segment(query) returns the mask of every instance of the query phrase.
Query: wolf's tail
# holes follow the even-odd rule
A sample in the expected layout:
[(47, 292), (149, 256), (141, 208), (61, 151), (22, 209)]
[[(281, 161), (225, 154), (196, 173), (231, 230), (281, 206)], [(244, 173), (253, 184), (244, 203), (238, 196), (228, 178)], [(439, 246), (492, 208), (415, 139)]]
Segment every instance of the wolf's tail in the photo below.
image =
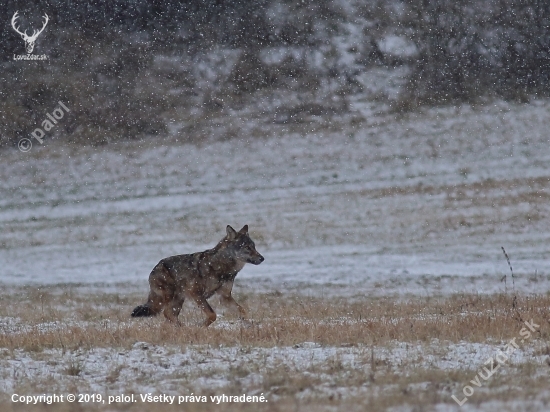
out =
[(155, 314), (147, 304), (137, 306), (133, 311), (132, 310), (131, 317), (149, 317), (157, 315)]

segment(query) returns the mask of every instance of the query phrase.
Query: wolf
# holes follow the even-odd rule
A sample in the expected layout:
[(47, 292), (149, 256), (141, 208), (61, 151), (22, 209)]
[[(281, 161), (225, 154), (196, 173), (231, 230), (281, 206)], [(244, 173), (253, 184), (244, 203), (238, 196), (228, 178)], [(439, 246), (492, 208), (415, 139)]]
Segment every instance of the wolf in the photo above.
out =
[(231, 295), (234, 279), (247, 262), (258, 266), (265, 258), (256, 250), (255, 245), (248, 233), (248, 224), (237, 232), (229, 224), (226, 229), (226, 236), (213, 248), (202, 252), (173, 256), (162, 259), (153, 269), (149, 276), (150, 293), (146, 303), (138, 306), (131, 313), (131, 317), (145, 317), (158, 315), (162, 309), (166, 319), (179, 325), (178, 316), (185, 299), (190, 297), (206, 315), (204, 326), (208, 326), (216, 320), (216, 314), (207, 301), (213, 294), (218, 294), (222, 303), (239, 311), (241, 319), (245, 318), (246, 312), (234, 299)]

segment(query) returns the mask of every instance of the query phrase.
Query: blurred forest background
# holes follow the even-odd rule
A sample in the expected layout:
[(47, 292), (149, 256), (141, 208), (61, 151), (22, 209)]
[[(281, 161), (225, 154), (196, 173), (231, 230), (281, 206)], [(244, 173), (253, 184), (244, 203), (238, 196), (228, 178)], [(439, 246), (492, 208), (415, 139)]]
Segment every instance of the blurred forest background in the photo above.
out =
[[(496, 99), (523, 101), (548, 96), (550, 79), (550, 3), (546, 0), (477, 0), (457, 2), (453, 0), (253, 0), (119, 1), (69, 2), (63, 0), (35, 1), (6, 0), (0, 4), (1, 28), (0, 146), (9, 147), (33, 131), (62, 100), (72, 111), (47, 137), (87, 144), (104, 144), (117, 139), (172, 136), (185, 142), (276, 134), (293, 124), (312, 129), (329, 124), (364, 124), (370, 116), (406, 112), (428, 105), (471, 103)], [(26, 54), (23, 41), (10, 25), (14, 11), (19, 11), (19, 26), (23, 31), (41, 28), (43, 13), (49, 14), (49, 25), (38, 38), (33, 54), (47, 54), (48, 61), (14, 61), (13, 55)]]

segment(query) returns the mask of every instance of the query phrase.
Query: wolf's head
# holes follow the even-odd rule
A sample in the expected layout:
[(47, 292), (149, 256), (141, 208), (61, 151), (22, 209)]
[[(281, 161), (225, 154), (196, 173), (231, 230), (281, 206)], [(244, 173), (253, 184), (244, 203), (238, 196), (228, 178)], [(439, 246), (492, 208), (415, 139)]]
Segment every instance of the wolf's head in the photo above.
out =
[(226, 229), (227, 233), (225, 238), (228, 251), (229, 249), (237, 260), (258, 265), (264, 261), (264, 257), (255, 249), (255, 245), (248, 233), (248, 225), (246, 225), (238, 232), (233, 229), (229, 224)]

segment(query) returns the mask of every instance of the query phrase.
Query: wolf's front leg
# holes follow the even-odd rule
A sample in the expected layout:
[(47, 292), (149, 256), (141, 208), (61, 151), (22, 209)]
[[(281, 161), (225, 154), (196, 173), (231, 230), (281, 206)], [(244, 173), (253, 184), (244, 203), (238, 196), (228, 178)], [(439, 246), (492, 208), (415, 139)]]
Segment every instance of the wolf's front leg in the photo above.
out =
[(239, 317), (244, 320), (246, 317), (246, 312), (244, 308), (239, 304), (235, 300), (231, 294), (233, 285), (233, 281), (228, 281), (221, 286), (217, 291), (220, 298), (220, 302), (227, 307), (237, 309), (240, 315)]
[(204, 326), (207, 327), (211, 324), (216, 320), (216, 314), (204, 296), (200, 295), (194, 295), (193, 298), (196, 302), (200, 309), (206, 314), (207, 318), (205, 321)]

